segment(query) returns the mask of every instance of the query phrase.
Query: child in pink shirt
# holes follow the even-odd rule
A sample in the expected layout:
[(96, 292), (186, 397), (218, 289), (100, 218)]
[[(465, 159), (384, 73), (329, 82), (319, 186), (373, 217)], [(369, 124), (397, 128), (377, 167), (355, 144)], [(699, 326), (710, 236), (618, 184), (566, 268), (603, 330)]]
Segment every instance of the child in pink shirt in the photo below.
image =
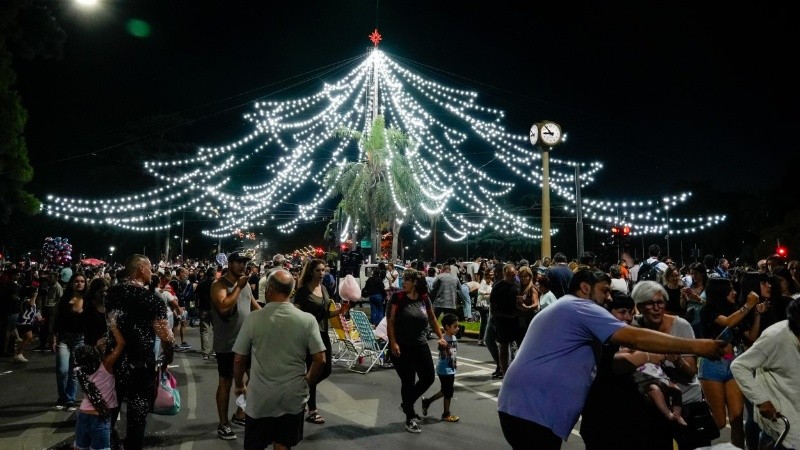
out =
[(118, 407), (113, 370), (114, 364), (121, 354), (125, 344), (125, 340), (113, 321), (109, 329), (114, 336), (116, 345), (104, 358), (102, 355), (103, 351), (93, 346), (78, 347), (75, 352), (75, 367), (76, 376), (83, 390), (86, 394), (78, 410), (74, 448), (78, 450), (90, 449), (106, 449), (111, 447), (110, 411)]

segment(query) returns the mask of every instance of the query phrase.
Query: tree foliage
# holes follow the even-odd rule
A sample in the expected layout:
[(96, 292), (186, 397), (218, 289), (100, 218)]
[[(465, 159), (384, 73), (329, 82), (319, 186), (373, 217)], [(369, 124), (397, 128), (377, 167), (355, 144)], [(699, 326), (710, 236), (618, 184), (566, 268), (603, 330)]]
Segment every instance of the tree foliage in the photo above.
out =
[(28, 0), (6, 0), (0, 4), (0, 222), (7, 223), (14, 211), (29, 215), (39, 213), (40, 203), (35, 197), (23, 188), (33, 177), (33, 169), (29, 160), (24, 132), (28, 117), (20, 96), (15, 89), (16, 75), (12, 66), (12, 59), (14, 55), (24, 58), (42, 57), (46, 58), (59, 57), (66, 35), (48, 9), (44, 5)]
[[(371, 251), (375, 252), (379, 247), (381, 232), (390, 229), (395, 237), (399, 236), (400, 225), (396, 222), (399, 217), (393, 194), (398, 204), (407, 209), (409, 215), (418, 215), (421, 201), (421, 192), (413, 176), (408, 161), (402, 153), (409, 145), (408, 137), (399, 130), (385, 127), (385, 119), (381, 116), (377, 116), (368, 134), (364, 135), (358, 132), (344, 129), (339, 131), (339, 135), (357, 140), (364, 151), (365, 159), (348, 163), (343, 166), (332, 169), (326, 176), (326, 181), (341, 198), (337, 208), (352, 220), (357, 220), (359, 224), (369, 230), (373, 244)], [(397, 258), (397, 239), (395, 238), (392, 247), (392, 258)], [(338, 210), (334, 216), (334, 222), (339, 223)]]

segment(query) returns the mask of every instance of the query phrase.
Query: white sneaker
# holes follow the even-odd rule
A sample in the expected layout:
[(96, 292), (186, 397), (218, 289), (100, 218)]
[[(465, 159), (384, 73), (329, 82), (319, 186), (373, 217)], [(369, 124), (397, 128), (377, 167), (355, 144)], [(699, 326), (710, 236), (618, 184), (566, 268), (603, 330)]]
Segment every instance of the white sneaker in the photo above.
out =
[(14, 358), (14, 362), (22, 363), (26, 363), (29, 361), (21, 354), (17, 354)]

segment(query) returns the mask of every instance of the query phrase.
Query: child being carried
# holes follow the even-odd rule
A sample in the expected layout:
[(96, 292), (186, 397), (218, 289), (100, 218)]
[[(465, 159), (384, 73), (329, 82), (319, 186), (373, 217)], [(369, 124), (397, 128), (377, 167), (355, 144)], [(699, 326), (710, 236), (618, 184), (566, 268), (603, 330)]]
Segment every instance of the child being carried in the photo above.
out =
[(633, 380), (637, 385), (640, 392), (657, 407), (660, 412), (670, 421), (674, 421), (681, 425), (686, 426), (687, 424), (681, 415), (682, 403), (682, 391), (676, 384), (669, 379), (661, 366), (651, 362), (647, 362), (637, 368), (633, 375)]

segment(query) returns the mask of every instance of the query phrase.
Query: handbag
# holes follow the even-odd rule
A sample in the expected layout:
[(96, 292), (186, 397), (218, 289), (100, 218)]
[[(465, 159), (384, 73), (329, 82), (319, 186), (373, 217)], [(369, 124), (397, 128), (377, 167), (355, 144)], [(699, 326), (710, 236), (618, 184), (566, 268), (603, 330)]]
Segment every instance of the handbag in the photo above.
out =
[(156, 393), (153, 410), (153, 414), (166, 415), (176, 415), (180, 410), (181, 401), (179, 392), (177, 389), (177, 381), (173, 375), (167, 370), (163, 370), (159, 369), (157, 372)]
[(720, 433), (707, 402), (704, 399), (700, 401), (684, 404), (682, 408), (682, 416), (687, 424), (684, 433), (684, 438), (688, 441), (694, 442), (703, 441), (712, 441), (720, 437)]

